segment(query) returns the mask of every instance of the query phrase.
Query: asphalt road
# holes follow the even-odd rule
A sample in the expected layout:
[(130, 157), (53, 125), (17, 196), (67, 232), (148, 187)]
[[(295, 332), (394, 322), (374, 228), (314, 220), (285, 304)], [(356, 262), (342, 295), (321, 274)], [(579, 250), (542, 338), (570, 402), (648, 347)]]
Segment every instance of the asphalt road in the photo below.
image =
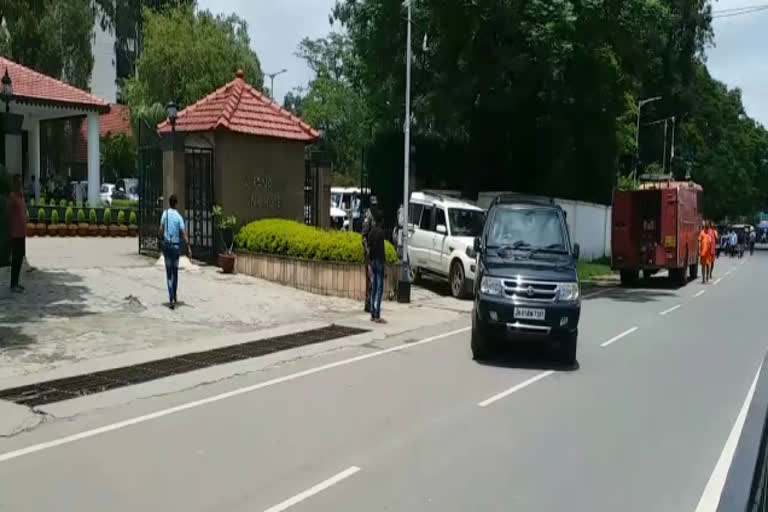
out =
[(412, 339), (393, 338), (372, 346), (343, 351), (214, 384), (50, 423), (25, 434), (0, 440), (0, 510), (7, 511), (354, 511), (643, 511), (695, 511), (745, 399), (766, 348), (766, 291), (768, 253), (741, 260), (718, 259), (715, 283), (674, 289), (659, 281), (638, 290), (610, 290), (584, 300), (577, 371), (560, 371), (535, 354), (505, 354), (490, 363), (478, 364), (470, 359), (468, 321), (424, 332)]

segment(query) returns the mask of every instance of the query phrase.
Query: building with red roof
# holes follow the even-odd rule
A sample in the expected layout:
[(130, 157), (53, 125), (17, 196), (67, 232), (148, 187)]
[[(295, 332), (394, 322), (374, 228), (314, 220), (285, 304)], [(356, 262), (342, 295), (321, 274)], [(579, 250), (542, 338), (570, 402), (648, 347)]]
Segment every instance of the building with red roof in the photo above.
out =
[[(158, 125), (158, 132), (165, 138), (183, 138), (185, 159), (164, 158), (164, 198), (176, 194), (189, 219), (190, 225), (194, 224), (195, 211), (208, 208), (207, 202), (221, 205), (227, 213), (236, 215), (241, 224), (260, 218), (285, 218), (300, 221), (304, 220), (305, 146), (317, 140), (320, 135), (315, 129), (275, 103), (245, 81), (243, 71), (238, 71), (235, 79), (194, 104), (179, 112), (175, 120), (175, 129), (169, 119)], [(178, 155), (182, 150), (179, 144), (171, 144)], [(194, 239), (195, 229), (190, 228), (190, 234)], [(191, 240), (193, 247), (201, 244)], [(210, 196), (208, 201), (199, 199)], [(206, 189), (201, 193), (200, 186)]]
[[(24, 179), (28, 181), (34, 175), (38, 184), (40, 180), (40, 121), (86, 117), (88, 185), (88, 199), (95, 204), (98, 200), (101, 181), (99, 136), (100, 132), (100, 115), (110, 113), (110, 105), (103, 99), (53, 78), (40, 73), (0, 56), (0, 75), (7, 76), (11, 80), (12, 94), (8, 107), (11, 116), (21, 120), (21, 132), (6, 134), (2, 154), (4, 163), (12, 174), (27, 174)], [(27, 158), (25, 162), (23, 147), (25, 138), (28, 143)]]

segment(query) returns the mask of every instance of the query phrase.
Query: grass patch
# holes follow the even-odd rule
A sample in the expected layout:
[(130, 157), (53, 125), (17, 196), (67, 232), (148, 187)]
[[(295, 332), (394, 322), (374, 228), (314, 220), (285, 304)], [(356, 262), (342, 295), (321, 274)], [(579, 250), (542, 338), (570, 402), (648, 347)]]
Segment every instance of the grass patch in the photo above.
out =
[(593, 262), (589, 263), (580, 261), (578, 264), (578, 274), (580, 280), (589, 280), (604, 276), (613, 274), (609, 264)]

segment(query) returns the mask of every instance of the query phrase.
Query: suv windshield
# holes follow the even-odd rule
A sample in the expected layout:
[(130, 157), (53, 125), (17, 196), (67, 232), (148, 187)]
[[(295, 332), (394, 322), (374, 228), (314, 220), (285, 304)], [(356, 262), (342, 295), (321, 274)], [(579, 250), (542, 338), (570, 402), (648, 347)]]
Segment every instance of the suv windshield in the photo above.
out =
[(475, 237), (480, 235), (484, 225), (485, 217), (484, 212), (475, 210), (460, 209), (450, 208), (448, 212), (452, 236), (463, 237)]
[(567, 252), (566, 243), (559, 215), (556, 210), (543, 208), (521, 209), (500, 207), (495, 211), (488, 234), (487, 245), (491, 247), (509, 247), (513, 249), (544, 249), (561, 252)]

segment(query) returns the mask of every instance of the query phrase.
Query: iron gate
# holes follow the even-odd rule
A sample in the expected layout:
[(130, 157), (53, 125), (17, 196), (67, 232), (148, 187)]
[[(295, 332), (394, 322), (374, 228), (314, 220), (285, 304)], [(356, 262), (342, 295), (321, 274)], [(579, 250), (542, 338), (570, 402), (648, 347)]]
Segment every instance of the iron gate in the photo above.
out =
[(138, 137), (140, 142), (139, 153), (139, 224), (138, 228), (139, 242), (139, 253), (156, 256), (159, 252), (158, 237), (160, 222), (163, 210), (163, 175), (162, 152), (160, 145), (160, 140), (156, 133), (152, 130), (139, 126), (139, 132)]
[(216, 256), (215, 226), (212, 212), (214, 204), (214, 154), (211, 148), (188, 147), (185, 150), (185, 214), (190, 245), (193, 253), (193, 257), (205, 261), (213, 261)]
[(317, 198), (318, 170), (317, 165), (310, 160), (305, 160), (305, 167), (304, 200), (304, 223), (313, 227), (318, 225), (317, 204)]

